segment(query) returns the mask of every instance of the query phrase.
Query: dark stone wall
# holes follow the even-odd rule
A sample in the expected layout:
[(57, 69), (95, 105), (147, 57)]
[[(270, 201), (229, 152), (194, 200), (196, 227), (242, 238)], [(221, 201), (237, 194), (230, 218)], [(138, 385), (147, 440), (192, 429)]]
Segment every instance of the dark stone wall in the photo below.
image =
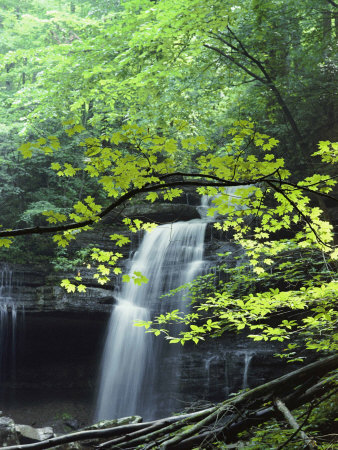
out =
[(67, 417), (74, 417), (78, 420), (79, 424), (88, 425), (93, 418), (98, 375), (101, 355), (109, 314), (98, 313), (60, 312), (49, 313), (29, 313), (25, 315), (24, 320), (20, 319), (22, 325), (16, 336), (15, 355), (15, 361), (10, 361), (3, 369), (0, 393), (1, 409), (18, 423), (23, 423), (40, 426), (49, 425), (60, 419)]
[[(89, 424), (93, 419), (101, 355), (109, 317), (107, 313), (87, 313), (55, 312), (53, 313), (26, 313), (24, 326), (18, 335), (15, 364), (9, 365), (7, 370), (3, 375), (0, 393), (1, 407), (5, 414), (10, 416), (18, 423), (25, 423), (36, 426), (52, 425), (59, 417), (74, 417), (83, 425)], [(276, 345), (256, 343), (242, 335), (225, 335), (219, 339), (212, 339), (200, 344), (172, 345), (168, 344), (164, 350), (166, 355), (163, 361), (162, 374), (156, 385), (148, 388), (160, 392), (155, 400), (154, 417), (160, 417), (189, 408), (223, 400), (231, 393), (247, 387), (252, 387), (292, 369), (280, 360), (271, 358), (280, 346)]]

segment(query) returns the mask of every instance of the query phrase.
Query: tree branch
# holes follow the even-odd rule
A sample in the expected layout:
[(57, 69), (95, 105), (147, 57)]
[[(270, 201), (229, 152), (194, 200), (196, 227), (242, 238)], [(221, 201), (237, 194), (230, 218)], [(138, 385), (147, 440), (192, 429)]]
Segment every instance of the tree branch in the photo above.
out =
[(338, 199), (337, 198), (332, 196), (325, 193), (319, 192), (313, 189), (310, 189), (310, 186), (314, 186), (322, 183), (331, 179), (337, 178), (338, 176), (333, 176), (325, 180), (322, 180), (316, 183), (310, 184), (306, 186), (300, 186), (294, 183), (282, 181), (283, 180), (278, 180), (281, 182), (278, 184), (284, 184), (312, 194), (319, 195), (319, 196), (327, 198), (334, 201), (334, 202), (338, 203)]
[[(98, 214), (92, 218), (79, 222), (73, 222), (65, 225), (49, 226), (39, 227), (41, 226), (10, 230), (0, 231), (0, 237), (10, 237), (35, 234), (48, 234), (83, 228), (92, 225), (104, 217), (119, 206), (125, 203), (130, 199), (140, 194), (149, 192), (160, 191), (164, 189), (180, 186), (213, 187), (219, 187), (240, 186), (244, 184), (254, 184), (263, 181), (266, 177), (261, 177), (255, 180), (242, 180), (237, 182), (223, 179), (216, 176), (205, 174), (192, 174), (180, 172), (174, 172), (176, 173), (166, 174), (160, 177), (159, 177), (161, 181), (167, 178), (182, 177), (200, 178), (203, 180), (193, 180), (169, 181), (162, 184), (147, 184), (140, 188), (135, 188), (124, 194)], [(216, 182), (208, 183), (202, 179), (209, 179)]]
[[(274, 402), (276, 407), (282, 414), (291, 427), (297, 431), (292, 435), (292, 439), (296, 434), (300, 433), (301, 438), (303, 439), (309, 449), (309, 450), (313, 450), (317, 447), (314, 441), (310, 438), (309, 438), (305, 432), (300, 429), (305, 425), (305, 424), (312, 409), (308, 410), (310, 411), (308, 415), (301, 426), (299, 426), (296, 420), (290, 411), (282, 400), (278, 398), (276, 398)], [(279, 447), (279, 449), (283, 447), (285, 444), (281, 447)]]
[(227, 54), (220, 49), (216, 47), (212, 46), (208, 44), (204, 44), (204, 47), (212, 50), (218, 53), (232, 62), (256, 80), (261, 82), (261, 83), (265, 84), (267, 83), (265, 79), (260, 77), (256, 74), (240, 63), (234, 58), (228, 54)]
[(156, 422), (170, 423), (174, 423), (178, 421), (184, 421), (188, 418), (194, 417), (199, 418), (203, 417), (214, 411), (217, 407), (213, 407), (205, 410), (183, 415), (169, 417), (162, 419), (159, 421), (155, 421), (133, 424), (123, 425), (111, 428), (90, 430), (82, 431), (52, 438), (34, 443), (21, 445), (16, 445), (5, 448), (9, 450), (38, 450), (52, 448), (67, 443), (82, 441), (90, 439), (97, 439), (109, 437), (127, 436), (131, 433), (141, 430), (145, 430), (146, 433)]
[(248, 74), (265, 85), (269, 87), (275, 96), (286, 118), (294, 133), (297, 142), (302, 142), (303, 138), (295, 121), (292, 114), (278, 89), (274, 83), (272, 78), (264, 66), (263, 63), (253, 56), (247, 49), (231, 28), (228, 25), (227, 28), (230, 34), (238, 43), (241, 49), (241, 50), (217, 34), (212, 33), (213, 37), (221, 41), (230, 48), (250, 61), (258, 68), (263, 75), (263, 77), (261, 77), (256, 74), (239, 62), (233, 57), (224, 52), (219, 48), (204, 44), (204, 47), (211, 49), (215, 51), (232, 62)]
[[(222, 179), (222, 178), (215, 175), (200, 173), (175, 172), (158, 176), (160, 183), (149, 183), (140, 188), (132, 189), (124, 194), (105, 208), (98, 214), (89, 219), (78, 222), (73, 222), (63, 225), (30, 227), (11, 230), (6, 230), (0, 231), (0, 237), (11, 237), (38, 234), (48, 234), (57, 233), (84, 228), (93, 225), (112, 211), (124, 204), (129, 200), (143, 193), (160, 191), (176, 187), (188, 186), (201, 187), (213, 187), (222, 188), (234, 186), (251, 185), (262, 183), (266, 183), (274, 190), (282, 194), (287, 200), (301, 216), (305, 221), (320, 243), (327, 246), (321, 239), (309, 220), (298, 207), (296, 203), (291, 200), (284, 191), (284, 190), (277, 186), (282, 184), (288, 186), (326, 197), (338, 201), (333, 197), (320, 193), (305, 186), (298, 186), (292, 183), (289, 183), (280, 179), (270, 178), (278, 172), (278, 168), (273, 172), (255, 179), (251, 179), (236, 181)], [(183, 179), (177, 180), (178, 177), (183, 178), (192, 178), (192, 180)], [(200, 178), (197, 180), (193, 180), (195, 178)]]
[(320, 237), (317, 232), (312, 225), (310, 221), (302, 211), (300, 210), (295, 202), (289, 198), (283, 190), (275, 186), (273, 182), (269, 180), (266, 180), (267, 184), (272, 187), (272, 188), (283, 196), (293, 207), (303, 219), (315, 236), (317, 241), (319, 242), (326, 247), (331, 248), (331, 246), (325, 243)]

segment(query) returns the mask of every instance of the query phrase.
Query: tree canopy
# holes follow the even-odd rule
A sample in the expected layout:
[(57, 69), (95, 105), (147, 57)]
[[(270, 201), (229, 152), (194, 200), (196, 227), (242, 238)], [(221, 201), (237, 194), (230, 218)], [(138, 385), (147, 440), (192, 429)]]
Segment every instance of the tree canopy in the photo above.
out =
[[(112, 211), (119, 213), (126, 203), (135, 198), (151, 202), (170, 201), (181, 195), (183, 186), (194, 186), (199, 194), (214, 197), (210, 213), (221, 216), (214, 226), (223, 231), (232, 230), (233, 238), (245, 251), (255, 277), (265, 277), (268, 271), (276, 268), (274, 257), (296, 249), (317, 248), (326, 258), (337, 259), (332, 225), (319, 207), (336, 200), (333, 192), (336, 181), (331, 165), (337, 163), (338, 145), (327, 138), (316, 144), (315, 139), (334, 134), (334, 59), (337, 18), (335, 7), (327, 1), (290, 4), (279, 1), (213, 2), (208, 4), (195, 0), (188, 5), (180, 0), (155, 2), (141, 0), (107, 5), (103, 2), (76, 3), (24, 2), (18, 7), (7, 1), (2, 9), (2, 96), (5, 102), (2, 108), (4, 143), (2, 175), (6, 182), (3, 188), (4, 213), (0, 244), (9, 248), (16, 236), (53, 234), (53, 243), (64, 249), (83, 230), (90, 230)], [(195, 312), (184, 316), (176, 311), (157, 319), (159, 324), (175, 319), (191, 326), (182, 338), (166, 336), (173, 342), (198, 341), (211, 330), (218, 332), (229, 322), (239, 329), (248, 327), (264, 331), (253, 339), (285, 339), (294, 327), (334, 327), (336, 320), (332, 306), (336, 283), (328, 282), (331, 272), (312, 284), (285, 291), (256, 292), (239, 298), (227, 286), (199, 306), (208, 321), (198, 326), (203, 314)], [(101, 284), (107, 282), (111, 273), (119, 274), (120, 247), (130, 240), (122, 234), (112, 233), (117, 250), (107, 251), (94, 247), (90, 253), (97, 266), (96, 277)], [(317, 297), (325, 299), (317, 312), (317, 300), (301, 325), (286, 320), (283, 326), (265, 328), (256, 322), (281, 308), (304, 309)], [(154, 225), (125, 217), (124, 224), (131, 230), (151, 230)], [(37, 186), (13, 213), (11, 202), (33, 183)], [(86, 290), (79, 275), (75, 281), (64, 280), (63, 285), (70, 292)], [(15, 129), (24, 142), (16, 149)], [(238, 187), (235, 199), (229, 195), (228, 187)], [(318, 349), (333, 348), (331, 343), (317, 344)], [(7, 148), (9, 137), (13, 147)], [(137, 276), (135, 282), (146, 281)], [(227, 308), (235, 303), (238, 309)]]
[[(26, 251), (19, 236), (52, 235), (54, 253), (69, 246), (81, 232), (95, 229), (112, 211), (122, 218), (126, 229), (151, 231), (157, 225), (123, 216), (123, 209), (129, 201), (157, 203), (180, 197), (187, 186), (196, 188), (196, 193), (213, 197), (209, 214), (218, 216), (213, 226), (225, 232), (245, 251), (245, 256), (235, 269), (224, 265), (217, 269), (226, 273), (226, 281), (217, 284), (210, 274), (194, 281), (189, 287), (193, 308), (188, 314), (175, 310), (140, 325), (157, 334), (164, 334), (170, 342), (200, 341), (209, 335), (217, 336), (226, 330), (248, 330), (253, 340), (288, 340), (288, 346), (283, 356), (292, 360), (302, 358), (304, 349), (327, 353), (337, 350), (336, 311), (337, 283), (334, 278), (338, 249), (327, 209), (337, 203), (335, 165), (338, 159), (337, 128), (336, 56), (338, 15), (336, 2), (307, 0), (301, 3), (270, 0), (221, 1), (179, 0), (71, 1), (27, 0), (19, 3), (6, 0), (0, 10), (0, 44), (1, 86), (0, 127), (2, 227), (0, 233), (0, 246), (22, 258)], [(113, 229), (110, 238), (114, 246), (110, 252), (95, 246), (88, 250), (98, 283), (106, 283), (112, 274), (119, 275), (120, 247), (130, 241), (126, 235)], [(73, 280), (62, 280), (68, 293), (87, 290), (79, 273)], [(180, 335), (171, 337), (170, 322), (179, 322), (187, 325)], [(133, 283), (148, 281), (140, 274), (134, 274)], [(235, 198), (228, 190), (237, 187)], [(289, 311), (299, 313), (294, 321)], [(125, 273), (122, 281), (130, 281)]]

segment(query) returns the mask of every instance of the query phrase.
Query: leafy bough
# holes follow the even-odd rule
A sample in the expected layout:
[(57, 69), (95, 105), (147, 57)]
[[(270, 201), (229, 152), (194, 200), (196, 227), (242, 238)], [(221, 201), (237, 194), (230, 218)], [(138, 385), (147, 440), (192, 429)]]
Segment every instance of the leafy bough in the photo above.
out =
[[(231, 231), (233, 241), (238, 243), (245, 251), (253, 272), (259, 277), (268, 270), (276, 256), (289, 248), (290, 242), (299, 248), (317, 248), (334, 260), (338, 258), (338, 249), (334, 247), (332, 224), (322, 219), (322, 211), (312, 203), (317, 195), (338, 202), (331, 193), (337, 181), (330, 175), (314, 174), (301, 181), (293, 181), (284, 159), (277, 156), (277, 140), (257, 131), (250, 121), (238, 121), (229, 131), (225, 146), (213, 150), (202, 136), (193, 136), (176, 140), (171, 137), (165, 137), (133, 124), (126, 125), (119, 131), (110, 136), (90, 137), (81, 125), (68, 124), (67, 133), (72, 136), (76, 133), (83, 133), (83, 139), (79, 145), (79, 151), (83, 153), (82, 163), (77, 168), (68, 163), (52, 163), (51, 168), (61, 177), (79, 177), (95, 179), (104, 199), (100, 204), (92, 195), (74, 203), (73, 212), (45, 211), (42, 216), (49, 224), (19, 229), (0, 230), (0, 245), (9, 247), (14, 237), (32, 234), (51, 234), (57, 246), (66, 247), (78, 236), (80, 231), (92, 229), (111, 213), (115, 211), (117, 217), (123, 215), (123, 210), (130, 200), (138, 198), (153, 203), (159, 200), (170, 201), (182, 195), (184, 187), (195, 187), (199, 195), (213, 196), (213, 204), (209, 211), (209, 215), (218, 214), (221, 219), (214, 224), (215, 228), (223, 232)], [(216, 312), (222, 320), (232, 322), (239, 330), (261, 316), (269, 313), (280, 305), (303, 310), (310, 294), (317, 296), (318, 286), (313, 286), (313, 291), (295, 293), (262, 293), (250, 298), (229, 298), (225, 292), (218, 292), (201, 306), (206, 311)], [(122, 255), (120, 251), (108, 251), (96, 247), (91, 250), (90, 256), (96, 269), (95, 278), (102, 284), (106, 283), (112, 274), (119, 275), (121, 270), (117, 265)], [(60, 143), (53, 135), (31, 143), (23, 144), (20, 149), (24, 157), (32, 157), (37, 152), (43, 152), (47, 156), (60, 151)], [(338, 144), (323, 140), (314, 156), (320, 156), (325, 163), (337, 161)], [(219, 326), (212, 313), (203, 326), (192, 323), (189, 334), (196, 343), (204, 332), (210, 332)], [(140, 230), (151, 231), (155, 224), (125, 217), (123, 221), (127, 229), (133, 232)], [(80, 273), (73, 281), (64, 280), (63, 285), (69, 292), (86, 291)], [(271, 327), (255, 339), (282, 339), (285, 332), (280, 328)], [(117, 248), (129, 243), (129, 238), (122, 234), (114, 233), (109, 236)], [(326, 286), (322, 294), (323, 306), (332, 291), (336, 295), (334, 282)], [(336, 320), (335, 313), (325, 306), (322, 314), (333, 324)], [(139, 285), (148, 280), (139, 273), (130, 278)], [(277, 239), (278, 233), (289, 233), (290, 239)], [(229, 187), (237, 189), (235, 198), (229, 191)], [(283, 329), (292, 327), (292, 323), (288, 322)], [(308, 329), (315, 324), (309, 320)], [(254, 220), (255, 225), (251, 226), (248, 222)], [(125, 274), (124, 281), (130, 281)], [(259, 329), (260, 325), (252, 324)]]

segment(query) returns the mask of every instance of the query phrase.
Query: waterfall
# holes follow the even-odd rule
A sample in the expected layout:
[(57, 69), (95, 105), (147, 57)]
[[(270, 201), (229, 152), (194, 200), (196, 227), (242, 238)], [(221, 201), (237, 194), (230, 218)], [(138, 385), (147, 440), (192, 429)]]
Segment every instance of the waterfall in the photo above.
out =
[[(117, 294), (118, 302), (111, 315), (101, 367), (101, 375), (96, 414), (96, 420), (116, 418), (128, 415), (140, 414), (144, 418), (151, 418), (156, 412), (158, 398), (164, 395), (157, 391), (164, 383), (171, 383), (170, 388), (174, 390), (178, 370), (164, 368), (163, 359), (170, 351), (168, 343), (160, 338), (156, 339), (150, 334), (145, 333), (144, 329), (133, 326), (133, 320), (151, 320), (151, 314), (157, 314), (164, 310), (163, 303), (166, 311), (175, 308), (182, 309), (182, 292), (166, 299), (160, 299), (161, 295), (192, 280), (201, 273), (205, 264), (203, 260), (204, 240), (207, 220), (203, 218), (184, 222), (162, 225), (145, 235), (131, 262), (130, 273), (140, 272), (148, 278), (148, 283), (141, 286), (134, 285), (132, 281), (123, 285)], [(206, 209), (206, 202), (201, 209)]]
[(15, 373), (17, 340), (17, 318), (18, 312), (16, 303), (13, 299), (13, 289), (14, 285), (13, 280), (13, 273), (7, 265), (4, 265), (0, 270), (0, 381), (2, 381), (9, 376), (14, 379)]
[(248, 380), (249, 366), (254, 353), (250, 352), (245, 352), (244, 355), (244, 365), (243, 382), (242, 389), (245, 389), (249, 387), (248, 384)]

